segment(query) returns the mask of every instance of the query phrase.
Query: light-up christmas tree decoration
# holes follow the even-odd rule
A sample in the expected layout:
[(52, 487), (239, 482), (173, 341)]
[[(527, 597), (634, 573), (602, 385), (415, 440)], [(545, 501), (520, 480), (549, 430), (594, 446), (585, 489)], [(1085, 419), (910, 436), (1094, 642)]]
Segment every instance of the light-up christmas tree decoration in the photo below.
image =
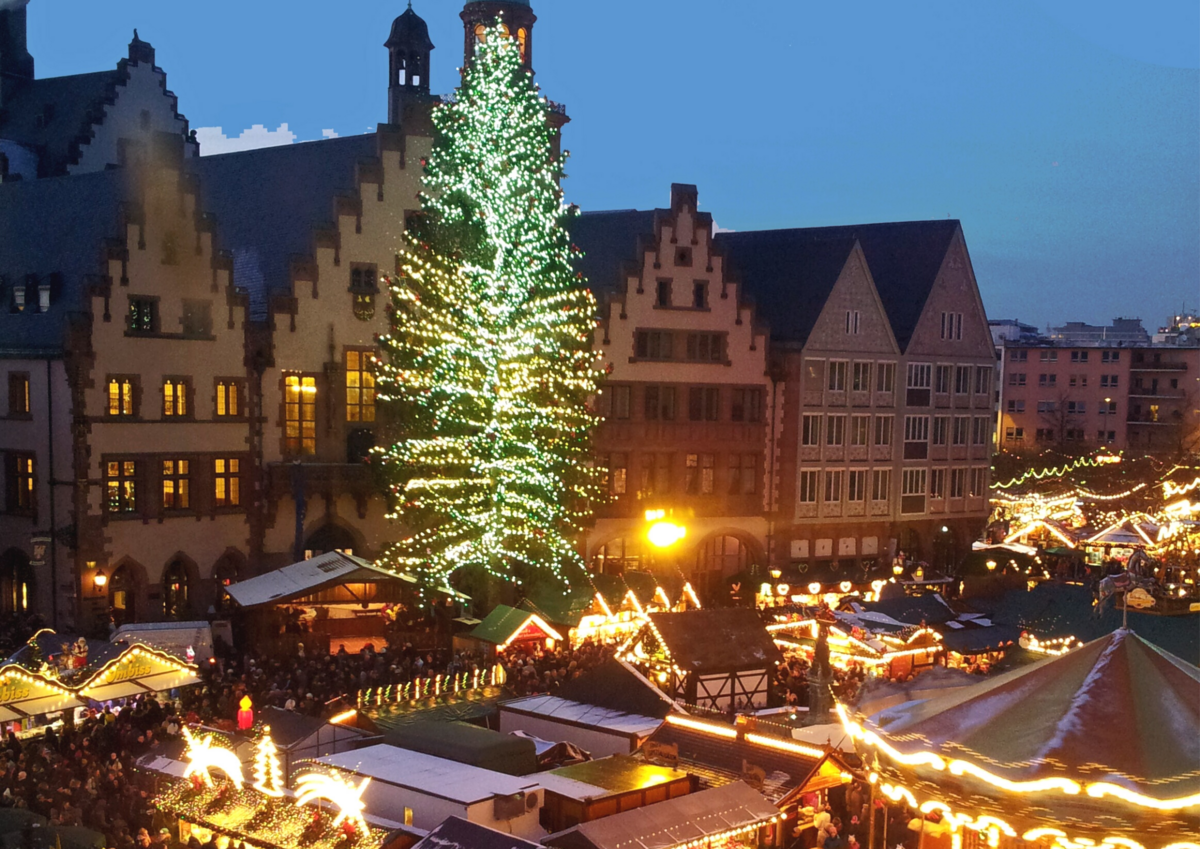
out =
[(400, 428), (396, 443), (378, 450), (394, 500), (391, 515), (406, 536), (388, 547), (381, 563), (420, 577), (425, 588), (441, 586), (455, 569), (473, 566), (510, 581), (552, 575), (566, 584), (584, 565), (574, 544), (601, 492), (591, 460), (591, 434), (598, 419), (587, 406), (600, 378), (592, 338), (596, 309), (594, 299), (574, 270), (561, 189), (562, 161), (553, 155), (547, 105), (521, 63), (518, 47), (495, 26), (485, 32), (454, 101), (433, 110), (437, 137), (426, 165), (421, 213), (409, 224), (399, 280), (392, 281), (392, 330), (380, 341), (379, 398)]
[(281, 797), (284, 793), (284, 781), (277, 748), (270, 735), (270, 726), (263, 728), (263, 734), (256, 747), (253, 768), (254, 783), (253, 788), (265, 795), (273, 797)]

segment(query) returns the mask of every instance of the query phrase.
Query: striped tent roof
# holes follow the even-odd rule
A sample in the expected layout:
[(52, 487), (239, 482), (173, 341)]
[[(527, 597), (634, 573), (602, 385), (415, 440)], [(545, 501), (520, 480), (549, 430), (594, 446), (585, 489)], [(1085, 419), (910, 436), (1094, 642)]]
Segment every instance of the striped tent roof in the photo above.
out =
[(1059, 774), (1085, 783), (1110, 781), (1159, 799), (1200, 794), (1200, 669), (1150, 644), (1131, 631), (1121, 629), (1062, 656), (1053, 657), (927, 701), (880, 730), (898, 750), (908, 753), (929, 749), (945, 757), (973, 761), (1009, 779), (1019, 781)]

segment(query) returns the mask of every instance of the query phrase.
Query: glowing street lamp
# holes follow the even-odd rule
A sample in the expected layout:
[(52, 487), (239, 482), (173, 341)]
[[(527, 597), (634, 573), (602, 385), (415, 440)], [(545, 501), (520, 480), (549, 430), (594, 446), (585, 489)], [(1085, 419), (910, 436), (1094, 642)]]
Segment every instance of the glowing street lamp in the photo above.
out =
[(647, 532), (648, 539), (656, 548), (668, 548), (683, 539), (686, 535), (686, 528), (668, 521), (662, 520), (654, 523)]

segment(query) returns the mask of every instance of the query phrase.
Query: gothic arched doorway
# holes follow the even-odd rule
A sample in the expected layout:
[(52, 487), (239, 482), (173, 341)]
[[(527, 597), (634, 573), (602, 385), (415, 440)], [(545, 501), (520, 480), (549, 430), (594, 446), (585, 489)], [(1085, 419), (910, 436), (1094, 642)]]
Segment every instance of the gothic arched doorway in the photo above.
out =
[(0, 612), (8, 613), (29, 611), (33, 606), (33, 573), (29, 557), (19, 549), (11, 548), (0, 557)]
[(947, 525), (941, 525), (935, 532), (932, 549), (932, 566), (944, 575), (955, 574), (958, 566), (960, 557), (957, 536), (953, 530)]
[(226, 591), (231, 584), (236, 583), (240, 580), (244, 559), (238, 551), (228, 551), (218, 559), (213, 568), (213, 582), (215, 586), (215, 607), (221, 611), (231, 610), (234, 606)]
[(311, 534), (307, 539), (304, 546), (306, 560), (319, 555), (334, 551), (353, 556), (356, 552), (356, 543), (353, 533), (346, 528), (333, 524), (326, 524)]
[(187, 564), (179, 557), (172, 559), (164, 570), (162, 579), (163, 609), (164, 617), (170, 619), (186, 619), (191, 617), (191, 584)]
[(115, 569), (108, 582), (109, 605), (114, 624), (118, 626), (137, 621), (139, 580), (134, 567), (128, 563), (123, 563)]

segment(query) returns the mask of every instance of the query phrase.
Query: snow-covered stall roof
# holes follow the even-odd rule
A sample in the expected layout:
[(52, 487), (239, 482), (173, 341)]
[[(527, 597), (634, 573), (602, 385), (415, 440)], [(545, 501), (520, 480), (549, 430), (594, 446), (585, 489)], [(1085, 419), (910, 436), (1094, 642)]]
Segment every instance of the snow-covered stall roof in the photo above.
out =
[(247, 608), (270, 604), (285, 603), (289, 600), (309, 595), (325, 588), (349, 582), (370, 582), (388, 578), (415, 585), (415, 578), (379, 568), (360, 558), (334, 551), (317, 556), (229, 586), (226, 590), (236, 603)]

